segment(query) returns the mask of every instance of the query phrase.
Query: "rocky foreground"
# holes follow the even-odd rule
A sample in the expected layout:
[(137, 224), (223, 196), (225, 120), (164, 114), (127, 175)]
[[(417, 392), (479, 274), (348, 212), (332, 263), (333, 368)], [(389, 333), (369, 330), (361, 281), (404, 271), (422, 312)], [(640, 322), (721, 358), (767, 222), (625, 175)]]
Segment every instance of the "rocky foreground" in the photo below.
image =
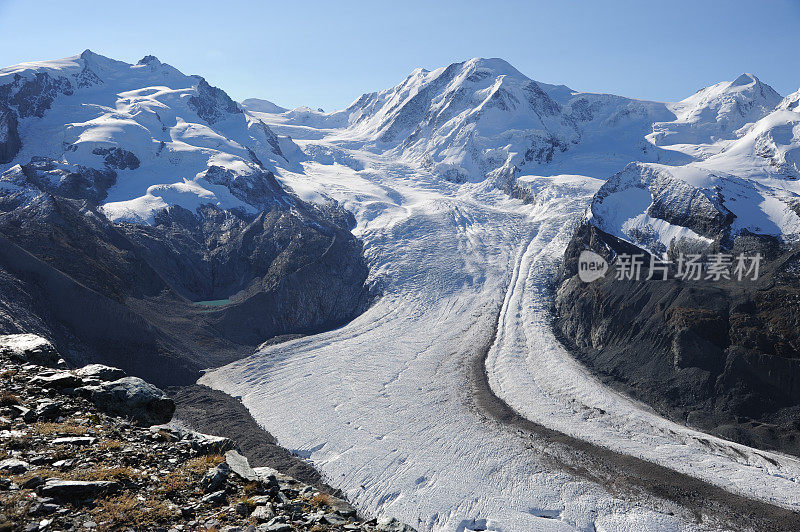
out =
[(95, 364), (70, 370), (49, 342), (35, 335), (0, 336), (0, 508), (0, 531), (79, 530), (188, 530), (319, 531), (336, 530), (406, 532), (413, 530), (393, 519), (364, 520), (348, 503), (268, 467), (251, 467), (229, 438), (197, 433), (170, 421), (176, 405), (161, 390), (135, 377), (129, 377), (117, 368)]

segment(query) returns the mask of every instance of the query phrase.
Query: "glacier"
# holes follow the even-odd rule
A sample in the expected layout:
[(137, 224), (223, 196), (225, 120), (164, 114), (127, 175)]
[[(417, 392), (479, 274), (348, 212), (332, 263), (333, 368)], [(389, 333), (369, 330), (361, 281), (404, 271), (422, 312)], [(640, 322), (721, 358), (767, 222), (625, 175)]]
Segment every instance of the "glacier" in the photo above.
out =
[[(490, 345), (486, 368), (492, 390), (527, 419), (606, 447), (671, 467), (746, 496), (797, 509), (800, 462), (792, 457), (761, 452), (712, 438), (660, 418), (649, 409), (606, 388), (574, 362), (554, 337), (548, 320), (549, 282), (575, 226), (603, 181), (582, 175), (524, 176), (518, 180), (537, 195), (532, 205), (510, 198), (484, 183), (455, 185), (417, 167), (368, 151), (346, 149), (334, 138), (325, 151), (344, 152), (361, 163), (355, 169), (338, 163), (306, 161), (303, 174), (283, 172), (281, 178), (305, 199), (333, 197), (356, 215), (355, 234), (364, 241), (373, 283), (381, 287), (382, 297), (364, 314), (338, 330), (267, 347), (251, 357), (205, 374), (200, 382), (241, 398), (246, 407), (283, 445), (310, 459), (330, 483), (366, 512), (394, 516), (422, 530), (675, 530), (716, 529), (713, 522), (698, 524), (667, 501), (651, 498), (643, 502), (619, 499), (601, 485), (546, 465), (548, 442), (523, 434), (485, 417), (475, 405), (468, 367)], [(305, 126), (298, 126), (292, 138), (304, 149), (327, 145), (324, 138), (301, 139)]]

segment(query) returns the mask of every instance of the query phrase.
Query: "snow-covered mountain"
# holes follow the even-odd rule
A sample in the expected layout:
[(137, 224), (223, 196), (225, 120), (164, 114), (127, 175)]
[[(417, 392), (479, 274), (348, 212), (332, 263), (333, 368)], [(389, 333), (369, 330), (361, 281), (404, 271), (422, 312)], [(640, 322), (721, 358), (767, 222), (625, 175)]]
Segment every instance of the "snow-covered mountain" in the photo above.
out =
[[(776, 235), (792, 241), (800, 229), (797, 147), (797, 94), (785, 98), (750, 73), (706, 88), (679, 102), (651, 102), (604, 94), (587, 93), (532, 80), (501, 59), (473, 59), (431, 71), (416, 69), (401, 84), (383, 91), (365, 94), (341, 112), (323, 113), (307, 108), (292, 109), (268, 120), (312, 130), (332, 131), (332, 137), (343, 144), (392, 156), (427, 169), (445, 180), (456, 182), (486, 182), (507, 190), (519, 191), (518, 176), (581, 175), (610, 180), (594, 200), (586, 220), (609, 233), (660, 254), (666, 251), (673, 239), (704, 248), (715, 242), (726, 243), (743, 231)], [(328, 154), (315, 145), (305, 151), (314, 160)], [(253, 104), (255, 114), (281, 111)]]
[(66, 173), (83, 168), (114, 172), (115, 178), (92, 187), (104, 213), (112, 220), (152, 223), (157, 212), (169, 206), (178, 205), (192, 211), (201, 206), (211, 204), (223, 209), (237, 209), (250, 213), (257, 212), (275, 202), (271, 192), (264, 189), (264, 175), (279, 166), (290, 166), (281, 149), (292, 151), (291, 141), (277, 136), (265, 124), (246, 112), (221, 90), (211, 86), (200, 76), (188, 76), (150, 55), (133, 65), (109, 59), (87, 50), (78, 56), (61, 60), (22, 64), (0, 70), (0, 163), (1, 174), (15, 162), (28, 163), (33, 157), (52, 159)]
[(659, 122), (653, 125), (652, 141), (658, 145), (689, 144), (704, 144), (722, 140), (737, 138), (737, 133), (743, 127), (760, 119), (775, 108), (782, 99), (776, 91), (753, 75), (744, 73), (732, 82), (722, 82), (702, 89), (693, 95), (681, 101), (667, 106), (676, 116), (675, 121)]
[[(265, 123), (199, 76), (188, 76), (150, 55), (131, 65), (87, 51), (67, 59), (22, 64), (0, 70), (0, 328), (7, 333), (24, 331), (42, 333), (66, 351), (87, 354), (96, 361), (121, 365), (131, 372), (159, 382), (191, 380), (199, 368), (214, 364), (213, 359), (239, 357), (272, 335), (327, 329), (351, 318), (367, 300), (366, 268), (360, 243), (350, 232), (353, 217), (334, 204), (311, 205), (278, 182), (273, 172), (300, 168), (301, 151), (290, 139), (276, 135)], [(207, 310), (197, 304), (206, 300), (216, 304)], [(74, 313), (74, 307), (83, 306), (86, 312)]]
[(267, 100), (256, 98), (250, 98), (242, 101), (241, 106), (250, 111), (274, 114), (286, 113), (289, 110)]
[[(341, 129), (340, 138), (379, 153), (389, 152), (428, 168), (445, 179), (456, 182), (476, 182), (499, 177), (505, 180), (519, 173), (562, 164), (592, 166), (591, 174), (606, 172), (617, 164), (638, 158), (657, 161), (664, 152), (644, 140), (654, 122), (674, 118), (666, 105), (603, 94), (581, 93), (564, 86), (539, 83), (525, 76), (504, 60), (476, 58), (431, 71), (417, 68), (399, 85), (380, 92), (364, 94), (346, 109), (332, 113), (320, 113), (307, 108), (296, 109), (284, 114), (287, 123), (320, 128)], [(602, 154), (602, 162), (597, 162), (597, 154)]]
[[(684, 243), (703, 250), (716, 243), (728, 248), (735, 237), (745, 232), (776, 236), (788, 242), (796, 242), (800, 236), (800, 114), (798, 92), (780, 100), (771, 88), (748, 76), (741, 76), (736, 82), (719, 84), (700, 92), (722, 97), (706, 99), (707, 107), (693, 106), (692, 121), (675, 121), (697, 134), (701, 131), (735, 135), (714, 141), (713, 150), (697, 150), (691, 145), (674, 146), (676, 150), (698, 155), (694, 161), (684, 165), (671, 165), (633, 162), (611, 178), (598, 192), (587, 216), (588, 221), (604, 231), (661, 255), (674, 243)], [(717, 138), (712, 136), (701, 140), (712, 141)], [(744, 78), (752, 81), (743, 85)]]

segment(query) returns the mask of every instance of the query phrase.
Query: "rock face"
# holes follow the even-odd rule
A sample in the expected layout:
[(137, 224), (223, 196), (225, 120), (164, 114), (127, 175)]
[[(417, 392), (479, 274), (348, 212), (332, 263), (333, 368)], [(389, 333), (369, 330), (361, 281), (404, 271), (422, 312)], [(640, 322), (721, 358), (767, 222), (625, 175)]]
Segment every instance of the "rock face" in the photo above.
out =
[(0, 105), (0, 164), (12, 161), (22, 147), (18, 129), (18, 121), (16, 116), (11, 110)]
[[(667, 416), (705, 431), (749, 445), (800, 454), (800, 336), (800, 250), (779, 243), (775, 238), (753, 235), (736, 237), (730, 253), (762, 254), (765, 262), (757, 282), (720, 281), (682, 281), (674, 279), (674, 267), (668, 281), (636, 281), (615, 279), (615, 257), (622, 253), (646, 253), (641, 249), (606, 233), (587, 223), (579, 228), (568, 248), (555, 304), (557, 330), (581, 360), (611, 384), (653, 406)], [(601, 255), (611, 264), (610, 273), (600, 280), (586, 284), (577, 277), (578, 255), (587, 248)], [(643, 267), (642, 278), (648, 277), (648, 267)]]
[[(251, 353), (262, 342), (275, 335), (314, 333), (346, 323), (366, 307), (371, 297), (365, 283), (368, 271), (360, 242), (350, 233), (353, 218), (335, 205), (319, 206), (308, 204), (280, 185), (272, 171), (298, 163), (287, 160), (281, 147), (300, 153), (298, 148), (233, 102), (225, 93), (196, 76), (187, 76), (149, 56), (133, 66), (86, 51), (73, 59), (0, 69), (0, 333), (35, 332), (48, 338), (75, 366), (93, 362), (109, 364), (161, 386), (194, 382), (202, 368), (223, 364)], [(39, 130), (46, 115), (48, 123), (64, 123), (60, 140)], [(95, 128), (113, 132), (98, 142)], [(116, 102), (116, 111), (108, 113), (108, 102)]]

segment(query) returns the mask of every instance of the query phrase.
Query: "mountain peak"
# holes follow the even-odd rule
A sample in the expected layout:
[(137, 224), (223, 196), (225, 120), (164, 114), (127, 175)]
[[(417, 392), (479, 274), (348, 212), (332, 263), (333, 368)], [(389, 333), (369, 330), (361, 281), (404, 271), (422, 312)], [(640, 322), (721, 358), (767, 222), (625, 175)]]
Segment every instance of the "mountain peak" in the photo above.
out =
[(742, 86), (746, 86), (754, 84), (761, 84), (760, 80), (754, 75), (750, 73), (743, 73), (732, 82), (730, 83), (729, 87), (732, 88)]
[(157, 65), (155, 66), (162, 65), (160, 61), (156, 56), (152, 55), (146, 55), (136, 63), (139, 65)]
[(500, 58), (484, 58), (476, 57), (464, 62), (463, 64), (464, 68), (481, 69), (487, 69), (498, 75), (510, 75), (516, 77), (528, 78), (505, 60)]

